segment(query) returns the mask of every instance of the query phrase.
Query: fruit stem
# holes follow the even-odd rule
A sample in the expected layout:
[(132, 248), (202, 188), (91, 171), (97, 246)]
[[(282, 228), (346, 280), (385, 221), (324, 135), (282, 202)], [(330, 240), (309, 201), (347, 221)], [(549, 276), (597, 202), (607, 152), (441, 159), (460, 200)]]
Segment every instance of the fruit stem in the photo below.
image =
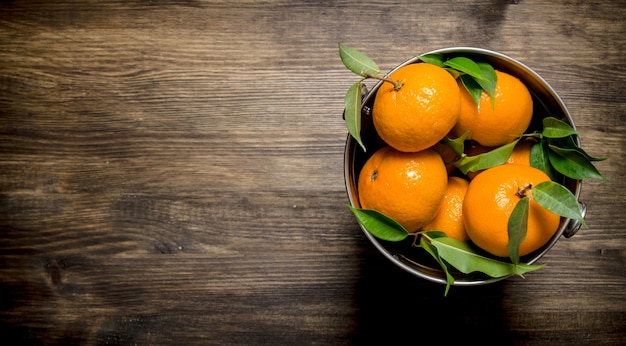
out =
[(401, 82), (397, 82), (393, 80), (388, 77), (384, 76), (370, 74), (370, 73), (363, 71), (362, 74), (366, 77), (376, 79), (390, 83), (394, 86), (394, 90), (398, 91), (402, 87), (402, 83)]
[(416, 232), (415, 234), (414, 232), (414, 238), (412, 243), (412, 247), (419, 247), (418, 243), (417, 242), (419, 238), (420, 234), (420, 232)]
[(529, 190), (532, 189), (532, 183), (530, 183), (520, 189), (519, 186), (516, 193), (516, 195), (520, 198), (524, 198)]

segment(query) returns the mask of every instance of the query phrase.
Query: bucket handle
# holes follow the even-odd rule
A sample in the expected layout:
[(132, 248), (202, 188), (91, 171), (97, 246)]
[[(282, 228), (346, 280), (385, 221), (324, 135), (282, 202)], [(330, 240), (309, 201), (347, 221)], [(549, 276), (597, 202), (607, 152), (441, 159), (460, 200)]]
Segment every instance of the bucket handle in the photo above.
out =
[[(566, 238), (570, 238), (576, 234), (579, 230), (581, 228), (582, 224), (580, 220), (570, 219), (564, 230), (564, 233), (563, 233)], [(583, 217), (584, 218), (586, 214), (587, 208), (585, 203), (580, 201), (579, 200), (579, 204), (581, 209), (581, 213)]]

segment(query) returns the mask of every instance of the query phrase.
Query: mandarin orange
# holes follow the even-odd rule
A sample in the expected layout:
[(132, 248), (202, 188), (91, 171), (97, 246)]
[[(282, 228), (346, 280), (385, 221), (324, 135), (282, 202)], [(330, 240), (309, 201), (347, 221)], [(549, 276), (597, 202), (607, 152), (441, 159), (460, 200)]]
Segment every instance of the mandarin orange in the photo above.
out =
[(397, 221), (410, 232), (414, 232), (431, 221), (439, 209), (444, 197), (448, 180), (446, 168), (439, 154), (430, 148), (416, 153), (401, 152), (389, 146), (385, 146), (374, 153), (366, 162), (359, 175), (358, 184), (358, 192), (361, 208), (376, 210)]
[(531, 139), (527, 139), (523, 140), (520, 140), (515, 146), (512, 152), (510, 157), (507, 159), (506, 163), (511, 164), (511, 163), (527, 165), (530, 166), (530, 155), (532, 146), (535, 144), (535, 141)]
[(389, 145), (400, 151), (411, 152), (417, 152), (431, 147), (448, 134), (458, 120), (461, 105), (460, 90), (453, 76), (443, 68), (427, 63), (414, 63), (402, 67), (391, 74), (390, 78), (402, 86), (398, 89), (391, 83), (383, 83), (377, 91), (372, 112), (374, 127), (382, 139)]
[(465, 241), (469, 239), (464, 224), (462, 212), (464, 199), (469, 183), (468, 181), (462, 178), (454, 176), (450, 176), (442, 205), (432, 221), (422, 228), (425, 230), (438, 230), (444, 232), (447, 236), (461, 241)]
[[(518, 191), (531, 188), (542, 182), (551, 180), (544, 172), (530, 166), (518, 164), (504, 164), (487, 169), (475, 177), (470, 183), (464, 198), (463, 211), (464, 223), (469, 237), (474, 244), (495, 256), (508, 257), (508, 220), (520, 197)], [(528, 215), (527, 236), (521, 244), (519, 252), (520, 256), (528, 254), (546, 244), (556, 231), (560, 222), (559, 216), (542, 207), (531, 198)]]
[[(455, 137), (460, 137), (469, 130), (468, 139), (472, 139), (484, 146), (495, 147), (510, 143), (527, 130), (533, 115), (533, 103), (531, 95), (527, 87), (517, 78), (507, 73), (496, 70), (497, 81), (494, 94), (495, 100), (495, 106), (492, 105), (492, 101), (489, 95), (483, 90), (480, 99), (480, 105), (479, 109), (467, 90), (461, 86), (461, 109), (459, 118), (452, 131)], [(459, 80), (459, 85), (463, 83)]]

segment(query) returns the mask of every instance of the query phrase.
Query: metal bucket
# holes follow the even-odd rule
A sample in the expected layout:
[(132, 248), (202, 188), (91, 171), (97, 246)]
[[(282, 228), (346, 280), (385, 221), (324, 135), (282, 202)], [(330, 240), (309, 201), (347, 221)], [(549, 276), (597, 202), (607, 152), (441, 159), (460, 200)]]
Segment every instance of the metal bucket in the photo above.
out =
[[(465, 56), (477, 61), (484, 61), (489, 63), (496, 69), (517, 77), (527, 86), (532, 95), (534, 106), (533, 119), (529, 128), (539, 128), (544, 117), (551, 116), (561, 119), (576, 128), (567, 108), (552, 87), (540, 76), (527, 66), (512, 58), (500, 53), (484, 49), (465, 47), (452, 47), (432, 51), (426, 54), (444, 54), (449, 57), (458, 56)], [(357, 187), (358, 177), (362, 167), (369, 157), (384, 144), (376, 132), (372, 123), (371, 112), (376, 92), (383, 82), (379, 82), (363, 95), (361, 138), (368, 150), (364, 153), (357, 142), (349, 135), (346, 142), (344, 156), (344, 177), (349, 200), (353, 207), (360, 208)], [(370, 241), (383, 255), (397, 266), (418, 277), (442, 284), (446, 283), (445, 274), (429, 254), (403, 244), (382, 241), (374, 237), (361, 226), (362, 231)], [(533, 264), (546, 254), (562, 236), (569, 238), (575, 234), (582, 225), (579, 221), (562, 217), (559, 228), (553, 237), (541, 248), (521, 258), (524, 263)], [(463, 274), (454, 272), (455, 280), (454, 285), (463, 286), (471, 286), (491, 283), (510, 277), (492, 278), (481, 273)], [(581, 181), (567, 178), (560, 182), (572, 192), (578, 200), (581, 190)], [(391, 73), (404, 66), (419, 61), (419, 58), (412, 58), (394, 68)], [(584, 217), (587, 205), (579, 201)], [(580, 145), (579, 138), (575, 137), (576, 143)]]

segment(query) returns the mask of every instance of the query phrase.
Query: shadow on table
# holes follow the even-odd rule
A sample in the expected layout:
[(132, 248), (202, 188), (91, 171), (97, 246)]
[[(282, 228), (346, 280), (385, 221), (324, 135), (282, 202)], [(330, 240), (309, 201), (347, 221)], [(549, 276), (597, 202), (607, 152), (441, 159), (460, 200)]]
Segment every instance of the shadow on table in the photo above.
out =
[(482, 340), (492, 340), (501, 345), (511, 344), (513, 336), (507, 332), (505, 313), (501, 303), (505, 281), (474, 287), (451, 286), (448, 296), (444, 297), (445, 286), (416, 277), (398, 268), (377, 253), (364, 254), (362, 276), (355, 286), (356, 321), (355, 332), (352, 337), (354, 344), (417, 344), (421, 341), (434, 340), (440, 342)]

